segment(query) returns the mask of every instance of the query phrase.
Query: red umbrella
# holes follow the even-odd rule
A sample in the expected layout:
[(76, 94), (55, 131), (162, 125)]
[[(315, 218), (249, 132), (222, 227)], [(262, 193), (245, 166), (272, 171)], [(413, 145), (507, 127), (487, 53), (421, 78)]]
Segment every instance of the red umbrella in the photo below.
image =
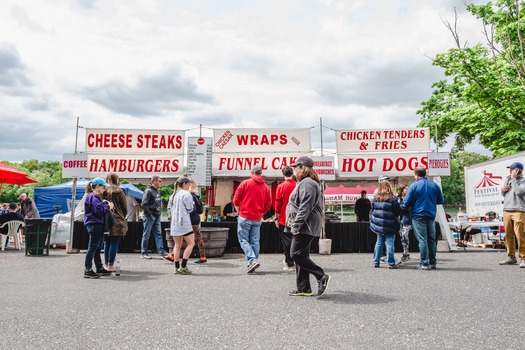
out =
[(30, 179), (28, 175), (0, 162), (0, 195), (1, 193), (3, 184), (14, 184), (19, 185), (38, 182), (37, 181)]

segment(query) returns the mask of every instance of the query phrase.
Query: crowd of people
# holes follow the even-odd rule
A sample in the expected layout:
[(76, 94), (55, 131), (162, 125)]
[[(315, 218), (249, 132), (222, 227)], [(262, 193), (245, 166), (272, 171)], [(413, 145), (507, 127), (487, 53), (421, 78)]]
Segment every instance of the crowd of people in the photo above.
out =
[[(186, 275), (193, 274), (187, 263), (196, 243), (199, 248), (199, 258), (195, 263), (207, 263), (206, 252), (200, 232), (201, 215), (204, 211), (196, 183), (190, 177), (180, 177), (174, 184), (174, 191), (168, 202), (170, 225), (168, 241), (173, 241), (173, 252), (165, 251), (161, 233), (161, 198), (159, 190), (162, 180), (159, 176), (153, 176), (144, 193), (141, 203), (130, 201), (120, 187), (120, 180), (117, 174), (111, 173), (105, 179), (95, 178), (86, 187), (84, 223), (89, 236), (88, 247), (85, 258), (84, 278), (97, 278), (116, 272), (115, 262), (120, 240), (126, 235), (128, 227), (127, 222), (138, 220), (138, 207), (142, 209), (143, 231), (141, 249), (141, 259), (153, 259), (148, 252), (149, 239), (152, 231), (159, 258), (173, 262), (175, 274)], [(296, 272), (296, 288), (289, 292), (290, 296), (314, 296), (310, 283), (310, 275), (314, 276), (318, 284), (317, 295), (322, 295), (329, 286), (331, 277), (310, 258), (310, 247), (315, 238), (320, 236), (323, 217), (323, 201), (320, 181), (310, 157), (302, 156), (294, 164), (282, 168), (283, 181), (278, 185), (273, 203), (269, 188), (262, 174), (262, 169), (258, 164), (251, 169), (251, 177), (241, 182), (231, 197), (231, 203), (225, 206), (223, 214), (226, 220), (237, 221), (237, 236), (246, 259), (247, 274), (253, 274), (260, 266), (259, 247), (260, 229), (265, 213), (272, 212), (272, 219), (279, 231), (284, 254), (282, 270)], [(414, 180), (409, 186), (404, 184), (399, 186), (396, 193), (387, 175), (381, 175), (371, 202), (364, 190), (355, 207), (357, 221), (369, 221), (371, 231), (377, 235), (373, 258), (374, 267), (380, 267), (381, 261), (387, 261), (389, 269), (398, 269), (400, 264), (410, 259), (409, 246), (409, 233), (412, 229), (419, 245), (420, 260), (416, 268), (420, 270), (437, 269), (436, 251), (437, 247), (435, 220), (438, 205), (445, 203), (440, 186), (427, 178), (425, 167), (417, 167), (414, 171)], [(523, 165), (517, 162), (509, 165), (510, 172), (501, 191), (504, 198), (504, 223), (507, 236), (507, 248), (508, 258), (499, 264), (504, 265), (517, 264), (515, 246), (517, 242), (520, 267), (525, 267), (525, 239), (524, 235), (525, 209), (525, 181), (522, 175)], [(0, 213), (0, 223), (14, 219), (21, 220), (38, 217), (38, 210), (29, 197), (23, 192), (20, 205), (14, 203), (4, 204)], [(404, 250), (401, 259), (397, 262), (394, 256), (394, 242), (398, 234)], [(382, 258), (384, 245), (386, 245), (386, 257)], [(104, 252), (103, 261), (101, 256), (102, 248)], [(182, 251), (183, 241), (186, 245)]]

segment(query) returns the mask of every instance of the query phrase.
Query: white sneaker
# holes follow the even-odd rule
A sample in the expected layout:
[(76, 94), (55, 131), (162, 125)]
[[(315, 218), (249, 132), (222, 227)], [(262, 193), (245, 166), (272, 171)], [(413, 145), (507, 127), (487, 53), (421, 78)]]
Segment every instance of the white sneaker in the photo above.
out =
[(525, 268), (525, 260), (522, 259), (520, 262), (519, 267), (521, 268)]

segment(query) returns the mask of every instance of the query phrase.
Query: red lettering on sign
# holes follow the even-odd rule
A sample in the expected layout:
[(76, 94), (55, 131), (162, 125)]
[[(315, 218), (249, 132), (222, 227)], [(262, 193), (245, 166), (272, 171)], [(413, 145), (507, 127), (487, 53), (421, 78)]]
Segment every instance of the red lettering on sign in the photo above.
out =
[(237, 135), (237, 139), (238, 145), (272, 145), (279, 144), (283, 145), (287, 144), (288, 140), (287, 139), (287, 135), (283, 134), (278, 135), (274, 134), (269, 135), (261, 135), (263, 136), (255, 135)]

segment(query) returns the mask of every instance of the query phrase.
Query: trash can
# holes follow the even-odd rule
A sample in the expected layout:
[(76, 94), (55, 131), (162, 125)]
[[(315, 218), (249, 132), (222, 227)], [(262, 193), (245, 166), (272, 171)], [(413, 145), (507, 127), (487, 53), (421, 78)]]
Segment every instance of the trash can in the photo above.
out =
[(26, 219), (25, 222), (26, 223), (25, 230), (25, 256), (34, 256), (49, 255), (49, 251), (50, 235), (52, 220), (50, 219)]

